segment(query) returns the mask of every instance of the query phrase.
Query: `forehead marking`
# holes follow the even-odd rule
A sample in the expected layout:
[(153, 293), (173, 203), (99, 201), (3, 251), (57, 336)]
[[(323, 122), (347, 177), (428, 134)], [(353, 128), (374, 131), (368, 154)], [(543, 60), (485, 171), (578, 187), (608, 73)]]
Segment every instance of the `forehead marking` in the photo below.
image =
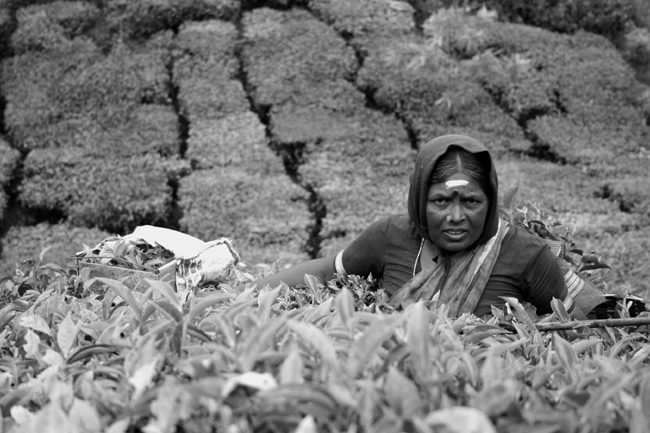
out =
[(446, 181), (445, 184), (446, 188), (451, 188), (463, 186), (467, 186), (469, 182), (465, 180), (449, 180), (451, 181)]

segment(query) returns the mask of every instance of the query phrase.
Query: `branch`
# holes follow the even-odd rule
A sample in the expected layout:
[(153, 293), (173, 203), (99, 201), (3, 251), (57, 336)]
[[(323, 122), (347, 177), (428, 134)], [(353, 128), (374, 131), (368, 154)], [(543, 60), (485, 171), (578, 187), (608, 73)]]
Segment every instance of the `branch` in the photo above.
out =
[(540, 323), (534, 324), (539, 331), (548, 331), (569, 330), (582, 327), (594, 328), (636, 326), (650, 325), (650, 317), (636, 317), (632, 318), (612, 318), (604, 319), (582, 320), (577, 320), (569, 322), (560, 322)]

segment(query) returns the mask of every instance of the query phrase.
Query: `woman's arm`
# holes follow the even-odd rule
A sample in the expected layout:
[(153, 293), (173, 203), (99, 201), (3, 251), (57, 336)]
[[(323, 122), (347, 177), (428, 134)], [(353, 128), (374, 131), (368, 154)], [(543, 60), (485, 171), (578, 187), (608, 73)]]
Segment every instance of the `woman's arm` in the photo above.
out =
[[(305, 283), (305, 275), (312, 275), (318, 278), (323, 282), (330, 281), (335, 275), (335, 270), (334, 261), (336, 254), (322, 258), (315, 259), (304, 262), (266, 277), (246, 284), (247, 285), (257, 285), (258, 289), (267, 286), (276, 287), (283, 282), (292, 287)], [(243, 284), (235, 288), (238, 289), (243, 289)]]
[(550, 305), (553, 298), (557, 298), (563, 302), (569, 314), (578, 318), (584, 318), (583, 314), (573, 301), (567, 289), (564, 277), (564, 273), (561, 268), (556, 257), (547, 247), (540, 251), (526, 271), (525, 278), (529, 286), (529, 290), (530, 302), (536, 307), (538, 314), (546, 314), (552, 312)]

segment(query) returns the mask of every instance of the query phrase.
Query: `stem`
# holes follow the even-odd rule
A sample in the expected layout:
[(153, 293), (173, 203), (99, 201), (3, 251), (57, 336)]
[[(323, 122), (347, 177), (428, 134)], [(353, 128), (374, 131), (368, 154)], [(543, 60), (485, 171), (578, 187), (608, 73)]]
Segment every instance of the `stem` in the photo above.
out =
[(650, 325), (650, 317), (637, 317), (633, 318), (614, 318), (604, 319), (582, 320), (578, 320), (567, 322), (538, 323), (534, 326), (540, 331), (546, 331), (569, 330), (582, 327), (596, 328), (611, 327), (639, 326), (644, 325)]

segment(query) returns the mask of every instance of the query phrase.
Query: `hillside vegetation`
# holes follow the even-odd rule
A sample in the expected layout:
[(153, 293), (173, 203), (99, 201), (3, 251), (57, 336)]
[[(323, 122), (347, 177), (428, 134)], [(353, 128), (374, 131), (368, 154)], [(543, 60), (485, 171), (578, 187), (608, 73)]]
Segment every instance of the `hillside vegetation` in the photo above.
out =
[(405, 211), (406, 189), (413, 156), (419, 145), (438, 135), (459, 132), (481, 139), (496, 155), (502, 190), (516, 186), (520, 205), (529, 200), (576, 230), (576, 240), (587, 250), (596, 250), (611, 267), (610, 284), (628, 284), (632, 291), (643, 294), (650, 290), (650, 193), (648, 125), (650, 119), (648, 6), (641, 2), (619, 0), (540, 2), (525, 7), (514, 1), (492, 0), (482, 10), (468, 1), (466, 9), (447, 9), (444, 1), (344, 0), (280, 0), (270, 1), (202, 0), (151, 0), (35, 1), (5, 0), (0, 3), (2, 120), (0, 159), (1, 274), (12, 274), (16, 263), (50, 246), (45, 259), (62, 265), (68, 256), (113, 234), (127, 234), (140, 224), (154, 224), (183, 231), (206, 241), (224, 236), (231, 238), (246, 263), (292, 263), (341, 249), (377, 216)]
[[(650, 146), (650, 36), (650, 6), (643, 0), (488, 0), (484, 3), (426, 0), (135, 0), (40, 1), (0, 0), (1, 89), (0, 156), (0, 431), (12, 433), (273, 433), (277, 432), (550, 433), (643, 433), (650, 424), (650, 315), (643, 299), (624, 296), (630, 291), (646, 296), (650, 293)], [(374, 280), (339, 276), (325, 283), (309, 276), (296, 288), (247, 285), (281, 266), (341, 249), (375, 217), (404, 210), (408, 177), (417, 148), (434, 136), (452, 132), (466, 133), (484, 141), (496, 157), (504, 203), (517, 186), (518, 207), (502, 214), (512, 222), (551, 235), (575, 228), (568, 236), (586, 250), (564, 254), (563, 266), (613, 294), (600, 312), (615, 319), (573, 322), (559, 299), (550, 302), (554, 313), (540, 317), (512, 297), (483, 320), (470, 314), (450, 318), (448, 309), (418, 302), (396, 312)], [(177, 262), (165, 248), (119, 238), (93, 251), (91, 247), (113, 234), (127, 234), (143, 223), (177, 229), (207, 241), (227, 236), (246, 264), (238, 263), (228, 241), (219, 244), (229, 252), (216, 279), (196, 281), (192, 261)], [(78, 267), (62, 267), (68, 257), (83, 249), (86, 255)], [(151, 269), (176, 270), (178, 279), (169, 282)], [(94, 274), (100, 265), (111, 264), (111, 279)]]

